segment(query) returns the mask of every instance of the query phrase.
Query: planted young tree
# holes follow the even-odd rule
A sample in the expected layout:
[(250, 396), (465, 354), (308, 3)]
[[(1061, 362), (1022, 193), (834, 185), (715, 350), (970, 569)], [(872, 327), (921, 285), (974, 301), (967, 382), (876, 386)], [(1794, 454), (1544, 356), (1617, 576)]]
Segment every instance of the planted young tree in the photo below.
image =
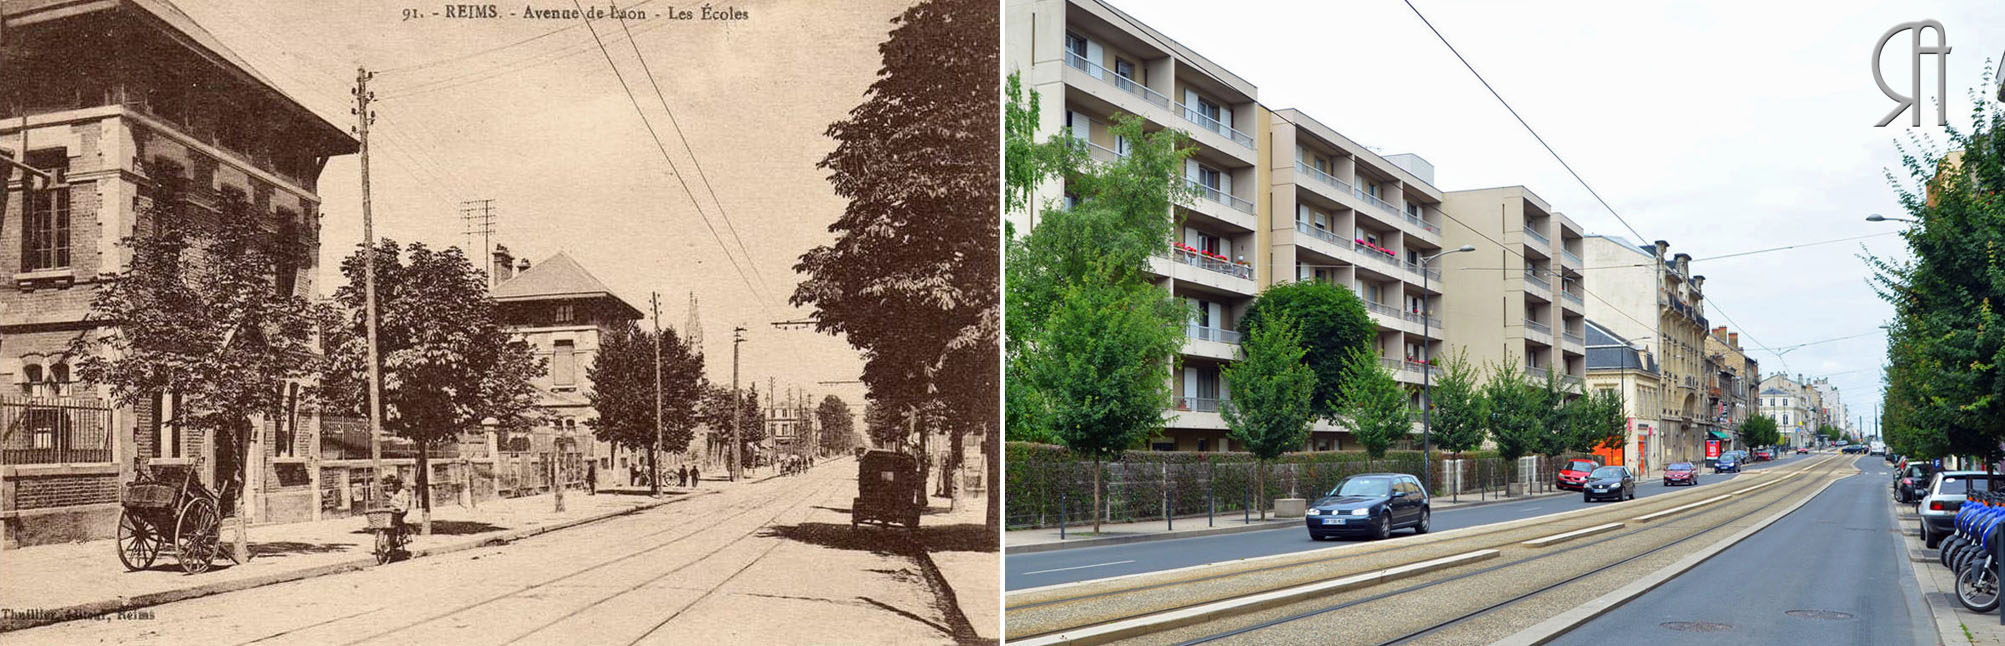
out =
[(315, 322), (312, 306), (291, 288), (303, 248), (236, 193), (225, 193), (216, 216), (195, 218), (194, 210), (184, 208), (175, 182), (164, 182), (140, 220), (151, 231), (123, 240), (133, 257), (124, 273), (106, 275), (92, 301), (90, 320), (110, 326), (76, 338), (70, 350), (80, 357), (78, 375), (87, 383), (109, 386), (119, 404), (132, 407), (157, 393), (176, 393), (181, 403), (176, 421), (185, 429), (207, 432), (216, 442), (213, 482), (220, 482), (224, 495), (220, 512), (237, 516), (233, 556), (239, 562), (249, 559), (244, 511), (245, 470), (254, 417), (282, 410), (286, 383), (311, 377), (318, 366), (311, 340)]
[(1773, 446), (1780, 443), (1782, 438), (1777, 424), (1774, 419), (1764, 415), (1757, 415), (1744, 420), (1737, 432), (1744, 443), (1751, 447)]
[(1366, 348), (1353, 350), (1345, 365), (1344, 384), (1340, 399), (1339, 418), (1373, 461), (1382, 458), (1393, 441), (1411, 433), (1412, 413), (1406, 392), (1384, 366), (1376, 352)]
[[(498, 309), (488, 292), (487, 277), (456, 248), (434, 250), (419, 242), (404, 246), (385, 238), (377, 250), (378, 343), (382, 378), (383, 427), (386, 431), (413, 441), (417, 447), (415, 489), (422, 511), (424, 534), (431, 533), (430, 454), (437, 445), (479, 428), (483, 419), (494, 418), (506, 429), (523, 431), (545, 422), (532, 381), (546, 373), (546, 361), (529, 345), (502, 328)], [(349, 282), (338, 287), (321, 333), (331, 365), (325, 380), (326, 395), (339, 411), (367, 415), (364, 255), (360, 249), (342, 261), (340, 269)]]
[(1501, 364), (1493, 364), (1490, 378), (1482, 388), (1483, 397), (1488, 404), (1490, 435), (1507, 466), (1515, 465), (1519, 458), (1537, 451), (1546, 432), (1551, 409), (1542, 389), (1527, 382), (1522, 372), (1514, 361), (1507, 359)]
[(1591, 393), (1571, 399), (1562, 405), (1568, 410), (1564, 416), (1569, 425), (1570, 450), (1583, 453), (1605, 450), (1623, 450), (1627, 441), (1628, 419), (1621, 394), (1611, 389)]
[(827, 395), (818, 405), (816, 409), (817, 426), (820, 430), (819, 446), (824, 452), (832, 455), (846, 453), (853, 449), (856, 441), (854, 423), (851, 410), (848, 404), (837, 395)]
[[(1308, 436), (1315, 415), (1311, 401), (1315, 384), (1315, 374), (1301, 361), (1304, 353), (1300, 333), (1291, 317), (1279, 316), (1267, 319), (1252, 328), (1242, 344), (1243, 358), (1223, 369), (1224, 380), (1232, 386), (1232, 398), (1222, 403), (1220, 411), (1228, 427), (1229, 436), (1258, 459), (1254, 489), (1264, 494), (1264, 473), (1269, 462), (1288, 451), (1300, 448)], [(1262, 518), (1266, 518), (1266, 504), (1263, 499), (1259, 503)]]
[(1441, 376), (1432, 384), (1429, 425), (1433, 443), (1460, 460), (1462, 453), (1479, 447), (1484, 440), (1489, 420), (1489, 406), (1480, 389), (1475, 369), (1467, 360), (1466, 351), (1457, 351), (1444, 362)]
[(1377, 325), (1370, 317), (1362, 299), (1350, 290), (1330, 283), (1311, 281), (1277, 283), (1265, 289), (1249, 307), (1240, 322), (1240, 332), (1245, 335), (1256, 323), (1272, 317), (1287, 317), (1299, 322), (1305, 349), (1303, 360), (1316, 376), (1313, 409), (1318, 418), (1336, 422), (1342, 409), (1350, 359), (1357, 350), (1371, 351), (1377, 332)]
[[(596, 438), (637, 451), (647, 449), (651, 491), (659, 494), (659, 452), (686, 452), (693, 437), (698, 405), (704, 390), (702, 355), (695, 353), (673, 330), (663, 330), (660, 337), (630, 322), (602, 336), (587, 375), (594, 388), (587, 395), (597, 417), (586, 422)], [(657, 400), (657, 376), (660, 389)]]

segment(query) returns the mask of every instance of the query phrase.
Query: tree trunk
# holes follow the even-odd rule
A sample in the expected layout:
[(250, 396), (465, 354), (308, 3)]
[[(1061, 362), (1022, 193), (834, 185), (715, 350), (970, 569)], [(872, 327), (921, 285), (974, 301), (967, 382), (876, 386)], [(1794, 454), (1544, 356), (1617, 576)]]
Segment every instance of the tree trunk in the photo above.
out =
[(235, 456), (235, 478), (240, 484), (232, 494), (236, 499), (233, 504), (236, 520), (232, 559), (235, 563), (246, 563), (251, 557), (248, 542), (248, 496), (249, 434), (246, 430), (250, 423), (246, 418), (235, 431), (232, 443)]
[(1265, 497), (1264, 480), (1266, 460), (1256, 461), (1255, 472), (1255, 489), (1254, 504), (1259, 508), (1261, 521), (1267, 520), (1267, 505), (1265, 505)]
[(417, 442), (416, 473), (414, 479), (418, 501), (421, 508), (421, 534), (427, 536), (432, 534), (431, 511), (431, 499), (429, 481), (429, 451), (431, 444), (430, 438), (421, 438)]
[(652, 444), (648, 455), (650, 475), (651, 473), (650, 491), (652, 496), (659, 496), (661, 493), (659, 473), (661, 473), (658, 456), (659, 452), (659, 443)]
[(1094, 530), (1094, 534), (1099, 534), (1101, 527), (1101, 521), (1100, 500), (1101, 496), (1100, 485), (1100, 459), (1096, 457), (1093, 462), (1092, 483), (1092, 511)]
[[(948, 474), (958, 474), (962, 464), (962, 455), (965, 445), (965, 428), (957, 425), (951, 432), (950, 451), (943, 473)], [(943, 489), (947, 497), (957, 499), (957, 491), (958, 483), (956, 478), (950, 475), (943, 478)]]
[(984, 443), (987, 474), (984, 490), (987, 500), (986, 527), (992, 531), (999, 531), (1001, 524), (1001, 492), (999, 488), (1001, 481), (1001, 453), (1000, 436), (992, 424), (984, 424)]

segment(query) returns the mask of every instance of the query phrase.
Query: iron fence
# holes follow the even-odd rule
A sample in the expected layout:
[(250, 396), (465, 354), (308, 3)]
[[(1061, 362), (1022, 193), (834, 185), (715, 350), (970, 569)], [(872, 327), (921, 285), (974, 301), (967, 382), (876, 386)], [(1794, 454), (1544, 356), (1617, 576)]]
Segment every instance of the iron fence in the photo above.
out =
[(110, 420), (111, 408), (108, 402), (93, 398), (0, 396), (0, 465), (108, 463), (114, 461)]

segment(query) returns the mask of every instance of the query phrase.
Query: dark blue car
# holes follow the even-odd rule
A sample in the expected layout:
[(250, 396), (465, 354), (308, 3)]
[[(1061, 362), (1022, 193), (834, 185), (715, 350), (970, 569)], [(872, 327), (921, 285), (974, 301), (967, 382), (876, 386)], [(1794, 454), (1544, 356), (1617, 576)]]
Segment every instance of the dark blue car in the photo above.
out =
[(1395, 529), (1410, 527), (1418, 534), (1429, 531), (1431, 523), (1431, 508), (1427, 494), (1414, 475), (1382, 473), (1356, 475), (1345, 479), (1325, 496), (1317, 500), (1306, 510), (1305, 525), (1312, 539), (1319, 540), (1341, 535), (1364, 535), (1382, 539)]
[(1737, 456), (1732, 451), (1721, 455), (1714, 464), (1715, 473), (1733, 472), (1737, 473), (1741, 472), (1741, 466)]

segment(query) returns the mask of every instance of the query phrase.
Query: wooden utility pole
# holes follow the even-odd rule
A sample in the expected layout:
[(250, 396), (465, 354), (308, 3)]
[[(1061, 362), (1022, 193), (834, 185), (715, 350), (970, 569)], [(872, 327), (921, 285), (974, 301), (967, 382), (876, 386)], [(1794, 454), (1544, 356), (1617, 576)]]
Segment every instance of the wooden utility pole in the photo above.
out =
[[(361, 204), (363, 226), (366, 358), (367, 387), (371, 466), (370, 484), (372, 504), (381, 504), (382, 457), (381, 453), (382, 411), (378, 337), (378, 312), (375, 280), (377, 247), (373, 232), (369, 155), (369, 127), (374, 118), (370, 105), (374, 94), (366, 86), (373, 74), (358, 66), (356, 88), (352, 91), (357, 102), (353, 112), (357, 119), (361, 184)], [(428, 514), (424, 524), (429, 529)]]
[(659, 292), (652, 292), (650, 298), (654, 325), (654, 388), (655, 430), (653, 446), (650, 453), (650, 469), (652, 473), (650, 490), (652, 495), (657, 496), (661, 493), (659, 483), (660, 479), (659, 454), (662, 443), (663, 403), (661, 376), (662, 367), (661, 360), (662, 329), (660, 323), (660, 313)]
[(729, 472), (733, 481), (739, 480), (742, 474), (742, 426), (743, 420), (741, 398), (739, 390), (739, 367), (740, 347), (744, 341), (743, 334), (746, 328), (737, 327), (733, 329), (734, 336), (733, 345), (732, 390), (732, 431), (731, 462), (729, 466)]

